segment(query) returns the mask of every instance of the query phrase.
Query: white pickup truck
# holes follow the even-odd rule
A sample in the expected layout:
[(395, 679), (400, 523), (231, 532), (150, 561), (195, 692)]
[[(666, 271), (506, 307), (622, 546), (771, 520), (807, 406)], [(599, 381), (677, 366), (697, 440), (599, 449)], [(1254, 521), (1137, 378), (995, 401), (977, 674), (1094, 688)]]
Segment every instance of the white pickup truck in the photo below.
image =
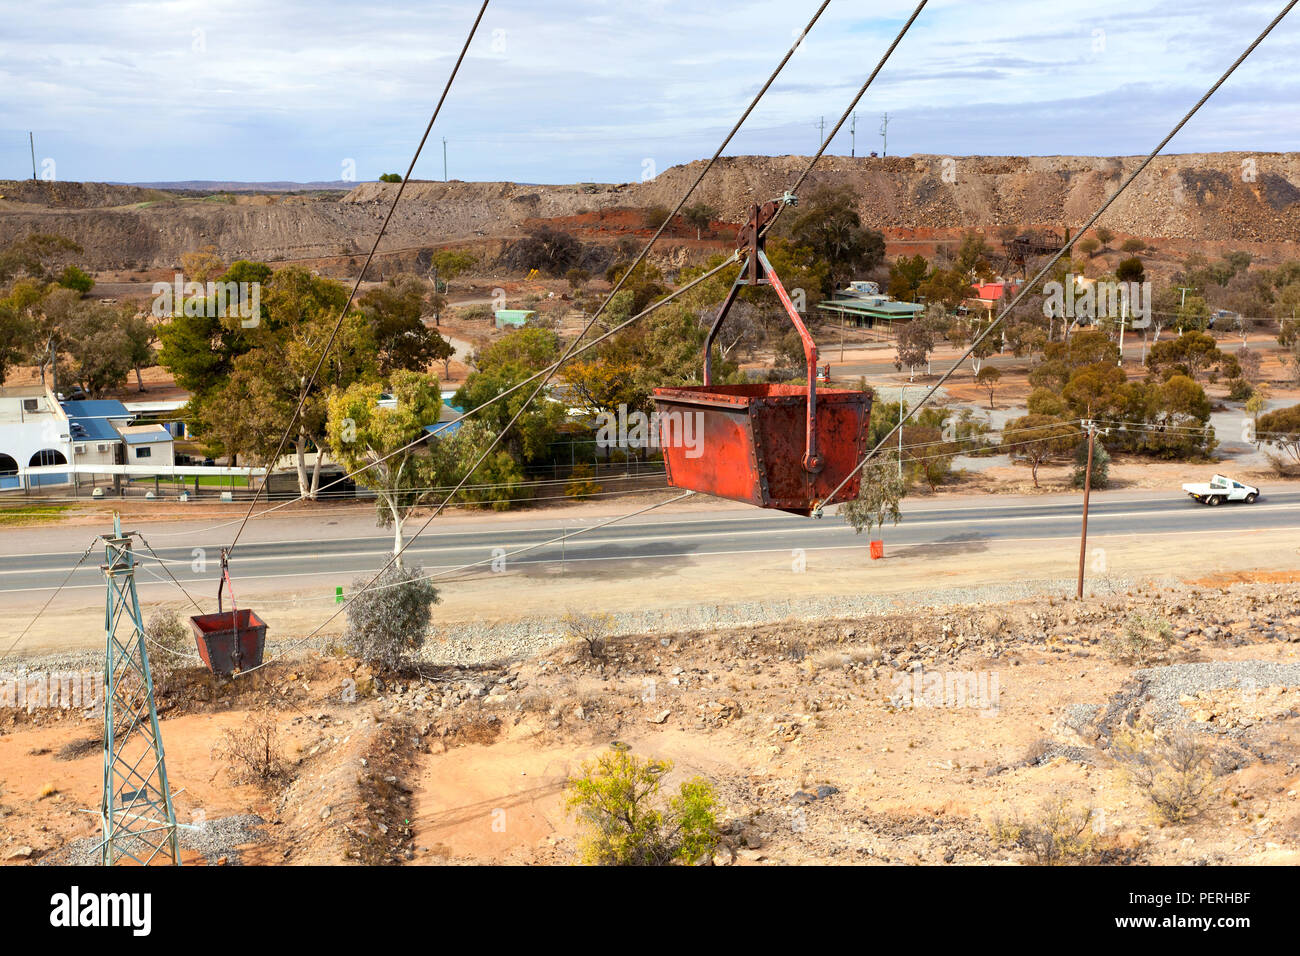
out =
[(1259, 489), (1220, 475), (1214, 475), (1209, 483), (1190, 483), (1182, 485), (1182, 489), (1198, 502), (1211, 506), (1216, 506), (1226, 501), (1242, 501), (1253, 504), (1259, 496)]

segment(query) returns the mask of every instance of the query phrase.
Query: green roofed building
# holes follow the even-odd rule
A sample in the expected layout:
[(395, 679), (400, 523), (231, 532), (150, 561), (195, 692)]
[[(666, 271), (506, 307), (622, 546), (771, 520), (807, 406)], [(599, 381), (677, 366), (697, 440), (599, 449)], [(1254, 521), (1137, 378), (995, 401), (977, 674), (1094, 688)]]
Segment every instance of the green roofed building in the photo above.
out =
[(497, 310), (494, 315), (497, 328), (504, 328), (508, 326), (516, 328), (523, 327), (529, 319), (535, 316), (535, 311), (511, 309), (507, 310)]
[(855, 295), (843, 294), (820, 302), (817, 307), (822, 311), (837, 315), (854, 326), (861, 328), (891, 328), (895, 321), (911, 321), (925, 311), (925, 305), (898, 301), (884, 295)]

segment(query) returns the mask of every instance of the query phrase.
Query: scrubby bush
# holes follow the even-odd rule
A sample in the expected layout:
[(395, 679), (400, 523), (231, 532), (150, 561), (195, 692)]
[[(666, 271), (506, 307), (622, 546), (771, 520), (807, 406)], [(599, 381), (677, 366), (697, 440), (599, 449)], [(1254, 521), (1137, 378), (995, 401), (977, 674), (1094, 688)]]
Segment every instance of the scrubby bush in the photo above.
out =
[(591, 660), (603, 661), (608, 651), (609, 639), (614, 623), (612, 616), (602, 613), (590, 613), (570, 611), (562, 618), (565, 631), (570, 640), (583, 643)]
[(568, 497), (577, 499), (597, 495), (603, 491), (603, 486), (593, 480), (594, 474), (590, 465), (581, 464), (574, 467), (569, 482), (565, 485), (564, 493)]
[(666, 223), (671, 215), (671, 210), (664, 206), (660, 205), (652, 205), (644, 210), (643, 217), (644, 222), (647, 227), (653, 229), (657, 229)]
[(1077, 806), (1064, 796), (1046, 800), (1034, 816), (1026, 819), (1018, 815), (1008, 819), (995, 815), (990, 826), (990, 835), (998, 846), (1018, 848), (1029, 852), (1038, 864), (1055, 865), (1074, 863), (1088, 863), (1096, 854), (1096, 835), (1091, 826), (1092, 808)]
[(151, 671), (157, 689), (165, 690), (177, 671), (198, 662), (194, 637), (190, 628), (184, 623), (176, 610), (169, 608), (162, 608), (153, 613), (146, 623), (144, 633)]
[(1175, 641), (1171, 623), (1159, 615), (1138, 612), (1128, 616), (1121, 630), (1110, 633), (1103, 641), (1103, 647), (1112, 658), (1123, 662), (1145, 665), (1161, 659)]
[(61, 273), (58, 279), (58, 285), (85, 294), (89, 293), (95, 284), (95, 280), (85, 271), (74, 265), (68, 265)]
[(1210, 766), (1211, 746), (1194, 732), (1182, 730), (1160, 735), (1149, 724), (1129, 729), (1115, 740), (1114, 751), (1126, 768), (1130, 780), (1149, 802), (1157, 818), (1168, 823), (1183, 823), (1200, 814), (1207, 806), (1213, 795), (1213, 774)]
[[(1111, 457), (1100, 441), (1094, 441), (1091, 481), (1091, 487), (1095, 489), (1107, 488), (1109, 481), (1109, 466)], [(1085, 439), (1076, 447), (1072, 477), (1072, 483), (1075, 488), (1083, 488), (1087, 479), (1088, 441)]]
[(362, 590), (370, 579), (360, 577), (352, 586), (358, 592), (347, 607), (348, 625), (343, 644), (349, 653), (371, 664), (390, 669), (399, 668), (410, 654), (418, 652), (423, 645), (430, 622), (432, 605), (440, 602), (438, 591), (422, 574), (419, 564), (394, 565), (386, 569), (369, 589)]
[(670, 762), (645, 760), (623, 750), (610, 750), (593, 762), (582, 765), (581, 776), (569, 781), (567, 805), (588, 827), (582, 850), (584, 862), (592, 865), (655, 866), (678, 864), (691, 865), (708, 857), (717, 845), (716, 798), (711, 784), (699, 777), (681, 784), (677, 794), (665, 800), (661, 794), (662, 779), (673, 767)]
[(289, 777), (288, 761), (279, 740), (278, 715), (266, 708), (255, 712), (239, 726), (226, 730), (221, 741), (215, 749), (213, 756), (227, 764), (232, 780), (239, 784), (254, 784), (269, 791)]

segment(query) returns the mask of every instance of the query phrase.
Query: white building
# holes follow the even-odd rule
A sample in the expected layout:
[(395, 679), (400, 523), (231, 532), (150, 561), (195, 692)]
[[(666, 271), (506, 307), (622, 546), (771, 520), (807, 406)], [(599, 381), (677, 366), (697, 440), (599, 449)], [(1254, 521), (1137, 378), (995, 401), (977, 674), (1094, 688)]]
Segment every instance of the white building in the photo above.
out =
[[(74, 454), (70, 423), (55, 395), (42, 385), (0, 387), (0, 491), (22, 487), (19, 468), (68, 464)], [(32, 486), (68, 483), (69, 475), (48, 474), (32, 477)]]
[(125, 464), (133, 465), (170, 466), (174, 464), (174, 440), (172, 435), (162, 424), (154, 424), (117, 428), (125, 445)]

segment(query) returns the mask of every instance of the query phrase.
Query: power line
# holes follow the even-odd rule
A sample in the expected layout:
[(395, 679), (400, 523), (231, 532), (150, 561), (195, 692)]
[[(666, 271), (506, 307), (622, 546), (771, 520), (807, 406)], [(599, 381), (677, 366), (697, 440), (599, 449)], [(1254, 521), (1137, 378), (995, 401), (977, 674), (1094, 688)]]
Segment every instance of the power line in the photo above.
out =
[[(359, 590), (355, 592), (324, 621), (304, 637), (284, 648), (273, 658), (245, 671), (238, 672), (235, 677), (242, 677), (282, 657), (285, 651), (290, 650), (313, 638), (350, 605), (362, 593), (387, 589), (396, 586), (408, 586), (412, 581), (405, 581), (390, 585), (376, 585), (377, 576)], [(629, 519), (695, 495), (692, 490), (682, 494), (631, 513), (616, 516), (598, 524), (574, 530), (552, 539), (507, 553), (506, 557), (560, 542), (581, 534), (597, 530), (617, 522)], [(497, 556), (468, 564), (457, 568), (449, 569), (434, 575), (422, 576), (421, 581), (458, 572), (495, 560), (502, 556)], [(380, 571), (380, 577), (389, 564)]]
[[(850, 103), (805, 169), (788, 193), (796, 195), (804, 182), (833, 140), (850, 117), (876, 77), (886, 64), (899, 44), (905, 36), (926, 5), (927, 0), (921, 0), (858, 91)], [(763, 230), (764, 235), (769, 233), (785, 208), (783, 203)]]
[[(361, 269), (309, 379), (302, 386), (299, 400), (271, 462), (279, 461), (293, 428), (301, 415), (311, 389), (325, 362), (379, 246), (426, 142), (450, 90), (488, 6), (489, 0), (484, 0), (430, 119), (409, 164), (407, 172), (400, 184), (364, 264)], [(246, 525), (254, 510), (262, 486), (259, 487), (227, 551), (233, 552)]]
[[(369, 584), (378, 580), (422, 534), (444, 509), (448, 500), (455, 495), (483, 463), (549, 382), (556, 370), (568, 361), (582, 340), (634, 272), (646, 259), (650, 251), (671, 222), (710, 171), (741, 127), (776, 80), (807, 34), (814, 26), (831, 1), (824, 0), (806, 26), (743, 112), (699, 174), (655, 232), (635, 260), (622, 275), (579, 334), (569, 345), (559, 360), (544, 377), (503, 428), (499, 430), (487, 447), (469, 468), (450, 496), (437, 506), (421, 526), (376, 573)], [(349, 601), (336, 610), (325, 623), (334, 618), (352, 602)]]
[(1206, 92), (1104, 202), (1088, 220), (1048, 261), (980, 335), (976, 337), (954, 366), (926, 393), (918, 404), (902, 418), (898, 424), (832, 491), (822, 503), (822, 507), (829, 503), (866, 464), (907, 420), (931, 399), (943, 384), (955, 371), (1001, 323), (1005, 317), (1098, 220), (1115, 201), (1185, 125), (1300, 0), (1290, 0), (1282, 10)]

